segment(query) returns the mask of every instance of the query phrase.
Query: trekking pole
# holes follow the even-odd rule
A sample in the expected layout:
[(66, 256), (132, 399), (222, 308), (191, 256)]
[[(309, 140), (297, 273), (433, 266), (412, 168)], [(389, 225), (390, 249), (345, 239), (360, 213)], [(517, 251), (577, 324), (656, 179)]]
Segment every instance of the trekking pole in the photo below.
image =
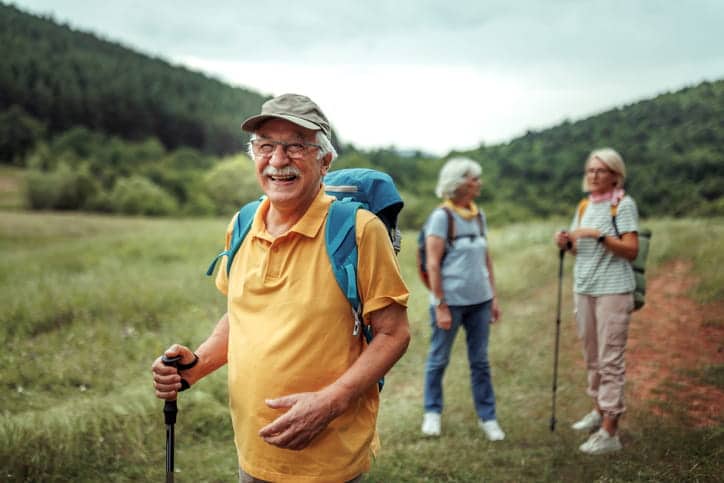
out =
[[(165, 400), (163, 412), (166, 426), (166, 483), (174, 483), (174, 426), (176, 422), (177, 410), (177, 400)], [(177, 367), (180, 360), (181, 356), (170, 357), (162, 356), (162, 363), (168, 366)]]
[(560, 332), (561, 310), (562, 286), (563, 271), (564, 261), (565, 249), (561, 249), (559, 253), (558, 293), (557, 306), (556, 329), (554, 359), (554, 365), (552, 389), (552, 414), (550, 420), (550, 430), (551, 432), (555, 431), (556, 421), (555, 415), (556, 407), (557, 374), (558, 370), (559, 344)]

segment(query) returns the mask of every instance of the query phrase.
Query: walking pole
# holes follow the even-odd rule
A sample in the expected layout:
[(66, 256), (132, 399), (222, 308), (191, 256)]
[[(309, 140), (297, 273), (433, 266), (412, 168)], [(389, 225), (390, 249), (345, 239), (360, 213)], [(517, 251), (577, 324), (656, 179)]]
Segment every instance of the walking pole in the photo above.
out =
[[(177, 400), (165, 400), (163, 412), (166, 426), (166, 483), (174, 483), (174, 426), (176, 421), (177, 411)], [(182, 356), (169, 358), (164, 355), (162, 358), (162, 364), (169, 366), (176, 367)]]
[(550, 421), (550, 430), (551, 432), (555, 431), (556, 421), (555, 415), (556, 405), (557, 376), (558, 368), (559, 345), (560, 331), (561, 308), (562, 286), (563, 271), (565, 250), (561, 249), (559, 253), (558, 293), (557, 306), (556, 328), (555, 343), (553, 380), (552, 389), (552, 413)]

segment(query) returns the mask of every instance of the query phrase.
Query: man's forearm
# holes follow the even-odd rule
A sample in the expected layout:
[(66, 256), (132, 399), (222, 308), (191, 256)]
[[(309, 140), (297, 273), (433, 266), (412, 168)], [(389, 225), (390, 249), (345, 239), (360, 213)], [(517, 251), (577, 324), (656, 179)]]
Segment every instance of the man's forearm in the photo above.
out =
[(375, 336), (368, 347), (364, 350), (360, 356), (341, 377), (324, 391), (329, 391), (337, 415), (345, 410), (354, 399), (359, 396), (386, 374), (405, 352), (409, 344), (410, 339), (409, 326), (405, 308), (395, 303), (371, 315)]
[(182, 376), (192, 385), (199, 380), (220, 367), (227, 363), (229, 330), (229, 326), (228, 313), (225, 313), (220, 319), (212, 333), (195, 351), (199, 358), (199, 362), (192, 369), (183, 372)]

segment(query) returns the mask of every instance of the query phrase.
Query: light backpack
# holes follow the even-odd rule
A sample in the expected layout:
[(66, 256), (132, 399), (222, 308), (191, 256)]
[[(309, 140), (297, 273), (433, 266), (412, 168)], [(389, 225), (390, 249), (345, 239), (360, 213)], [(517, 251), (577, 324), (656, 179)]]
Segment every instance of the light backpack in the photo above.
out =
[[(645, 303), (646, 285), (646, 280), (645, 276), (646, 264), (652, 233), (650, 229), (640, 227), (638, 233), (638, 241), (639, 243), (637, 256), (631, 263), (634, 273), (635, 280), (634, 297), (634, 310), (638, 310), (643, 307)], [(611, 210), (612, 224), (617, 237), (621, 238), (617, 225), (616, 219), (618, 204), (611, 204)], [(584, 197), (579, 203), (577, 211), (579, 223), (580, 224), (583, 214), (588, 205), (589, 199)]]
[[(430, 283), (426, 265), (425, 230), (426, 223), (419, 231), (417, 239), (417, 264), (418, 274), (425, 287), (430, 291)], [(448, 249), (452, 247), (456, 239), (470, 237), (472, 235), (462, 235), (458, 236), (456, 233), (455, 222), (452, 210), (445, 206), (438, 207), (443, 210), (447, 217), (447, 233), (445, 246), (445, 250), (441, 258), (441, 265), (447, 253)], [(481, 237), (485, 237), (484, 223), (482, 211), (478, 211), (476, 219)]]
[[(357, 209), (363, 208), (375, 214), (386, 226), (395, 254), (399, 253), (401, 236), (397, 223), (399, 213), (403, 207), (403, 201), (391, 177), (385, 173), (371, 169), (361, 168), (350, 168), (329, 172), (324, 178), (325, 192), (337, 199), (330, 205), (325, 231), (325, 245), (336, 281), (352, 308), (354, 319), (353, 335), (358, 335), (361, 329), (369, 345), (374, 335), (371, 326), (363, 324), (362, 317), (363, 309), (357, 285), (357, 273), (358, 251), (355, 226)], [(239, 211), (234, 225), (229, 249), (219, 253), (210, 264), (206, 274), (211, 276), (219, 259), (226, 255), (226, 270), (228, 275), (234, 258), (251, 227), (256, 212), (264, 197), (243, 205)], [(378, 383), (380, 391), (384, 383), (383, 377)]]

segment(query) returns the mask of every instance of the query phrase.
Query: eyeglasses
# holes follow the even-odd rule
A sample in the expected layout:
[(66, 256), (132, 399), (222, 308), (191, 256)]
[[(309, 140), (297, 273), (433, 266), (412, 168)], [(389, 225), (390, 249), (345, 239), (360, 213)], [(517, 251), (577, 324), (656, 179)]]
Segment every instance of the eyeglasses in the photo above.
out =
[(276, 149), (277, 146), (282, 146), (286, 156), (290, 158), (301, 158), (307, 153), (310, 148), (322, 149), (322, 145), (311, 143), (289, 143), (281, 141), (275, 141), (263, 139), (255, 139), (251, 141), (252, 150), (255, 157), (262, 158), (271, 156)]
[(589, 168), (585, 171), (588, 175), (593, 176), (611, 173), (613, 172), (609, 169), (603, 168)]

